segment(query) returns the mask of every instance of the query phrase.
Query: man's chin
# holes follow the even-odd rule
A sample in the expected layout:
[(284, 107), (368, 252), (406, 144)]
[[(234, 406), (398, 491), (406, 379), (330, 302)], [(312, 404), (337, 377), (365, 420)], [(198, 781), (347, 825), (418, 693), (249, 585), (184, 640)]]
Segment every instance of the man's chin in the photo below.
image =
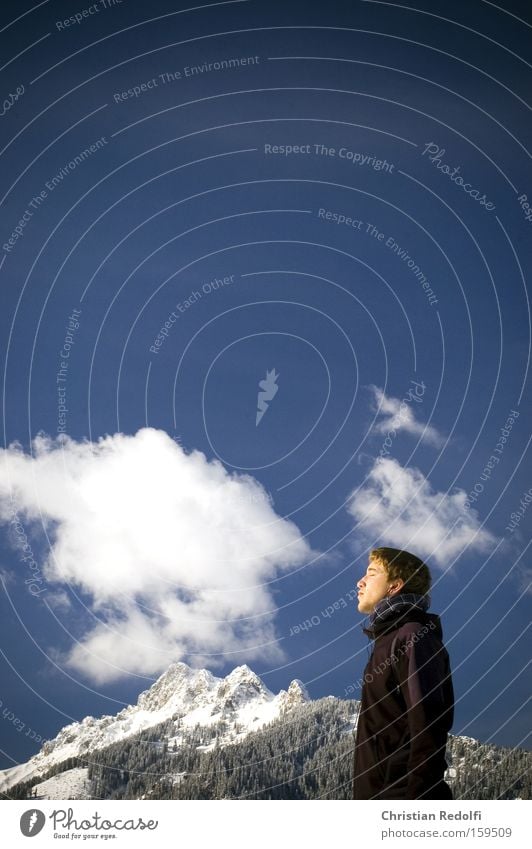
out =
[(358, 612), (366, 615), (371, 613), (373, 609), (373, 607), (366, 606), (363, 601), (359, 601), (358, 606)]

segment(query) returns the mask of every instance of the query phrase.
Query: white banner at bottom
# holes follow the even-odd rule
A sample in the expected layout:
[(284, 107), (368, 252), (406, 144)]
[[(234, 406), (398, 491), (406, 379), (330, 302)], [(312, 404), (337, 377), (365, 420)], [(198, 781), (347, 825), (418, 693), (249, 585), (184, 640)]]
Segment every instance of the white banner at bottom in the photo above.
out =
[(120, 849), (132, 846), (150, 847), (190, 845), (190, 840), (202, 847), (212, 844), (217, 849), (271, 849), (272, 840), (283, 846), (295, 845), (317, 849), (335, 844), (344, 847), (362, 846), (366, 849), (388, 845), (429, 846), (474, 846), (479, 844), (497, 847), (523, 847), (531, 844), (526, 836), (532, 811), (530, 801), (428, 802), (284, 801), (227, 800), (205, 801), (39, 801), (35, 807), (28, 801), (4, 801), (0, 808), (3, 842), (6, 847), (28, 846), (28, 841), (35, 839), (34, 848), (69, 843), (115, 846)]

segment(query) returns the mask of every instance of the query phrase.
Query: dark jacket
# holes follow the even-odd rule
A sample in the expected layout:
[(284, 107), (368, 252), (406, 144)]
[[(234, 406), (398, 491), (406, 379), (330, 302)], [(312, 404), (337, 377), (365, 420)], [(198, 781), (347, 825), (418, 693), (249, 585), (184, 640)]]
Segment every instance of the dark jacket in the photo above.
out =
[(356, 734), (353, 799), (452, 799), (451, 791), (443, 779), (446, 767), (445, 754), (447, 736), (453, 722), (454, 698), (448, 653), (442, 643), (441, 623), (437, 615), (415, 609), (374, 626), (374, 632), (363, 629), (374, 641), (373, 651), (364, 673), (361, 706)]

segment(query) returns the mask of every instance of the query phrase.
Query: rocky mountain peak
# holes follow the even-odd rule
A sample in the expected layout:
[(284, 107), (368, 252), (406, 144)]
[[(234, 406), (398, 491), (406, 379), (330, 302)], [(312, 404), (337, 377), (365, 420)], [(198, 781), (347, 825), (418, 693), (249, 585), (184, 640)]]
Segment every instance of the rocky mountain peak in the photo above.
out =
[(275, 695), (267, 688), (259, 676), (246, 664), (236, 667), (224, 678), (217, 678), (208, 669), (195, 669), (182, 662), (175, 662), (145, 691), (141, 693), (136, 704), (123, 708), (116, 716), (86, 717), (61, 729), (55, 739), (45, 742), (40, 752), (27, 762), (0, 772), (0, 791), (31, 776), (43, 774), (54, 765), (71, 758), (104, 748), (167, 720), (174, 720), (182, 728), (209, 725), (221, 721), (226, 722), (226, 733), (220, 743), (225, 745), (242, 738), (308, 700), (309, 696), (302, 682), (297, 679), (291, 682), (288, 690)]
[(281, 713), (285, 713), (302, 704), (310, 700), (310, 696), (303, 682), (299, 679), (293, 679), (289, 686), (288, 691), (281, 690), (278, 696)]
[(263, 702), (272, 700), (274, 696), (263, 683), (260, 677), (244, 664), (236, 668), (220, 682), (216, 694), (216, 699), (219, 708), (222, 713), (236, 709), (251, 701)]
[(197, 699), (211, 690), (217, 679), (206, 669), (196, 670), (182, 662), (171, 663), (171, 665), (154, 683), (148, 690), (140, 694), (137, 703), (138, 708), (151, 711), (160, 710), (172, 700), (176, 702), (181, 700), (186, 708)]

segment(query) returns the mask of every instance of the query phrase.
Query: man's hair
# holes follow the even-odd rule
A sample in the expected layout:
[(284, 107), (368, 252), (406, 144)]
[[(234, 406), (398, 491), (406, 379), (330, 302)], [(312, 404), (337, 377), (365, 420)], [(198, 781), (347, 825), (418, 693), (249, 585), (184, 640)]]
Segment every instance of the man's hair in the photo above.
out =
[(405, 583), (400, 592), (407, 593), (425, 594), (429, 592), (432, 580), (428, 566), (419, 558), (407, 551), (384, 547), (380, 547), (370, 551), (370, 559), (375, 561), (384, 566), (389, 580), (400, 578)]

